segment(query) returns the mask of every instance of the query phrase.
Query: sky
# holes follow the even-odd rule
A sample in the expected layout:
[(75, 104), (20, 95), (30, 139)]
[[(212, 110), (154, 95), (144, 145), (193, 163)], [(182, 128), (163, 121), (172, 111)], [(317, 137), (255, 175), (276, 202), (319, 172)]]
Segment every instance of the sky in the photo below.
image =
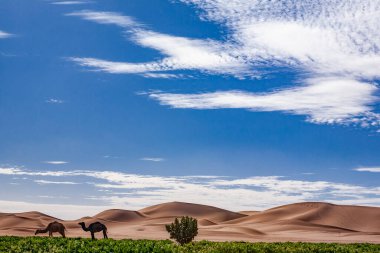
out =
[(74, 219), (111, 208), (136, 209), (173, 200), (211, 205), (232, 210), (261, 210), (290, 203), (308, 201), (325, 201), (329, 203), (380, 206), (380, 101), (380, 0), (156, 0), (105, 1), (97, 0), (2, 0), (0, 7), (0, 182), (4, 189), (0, 193), (0, 212), (17, 212), (35, 210), (62, 218)]

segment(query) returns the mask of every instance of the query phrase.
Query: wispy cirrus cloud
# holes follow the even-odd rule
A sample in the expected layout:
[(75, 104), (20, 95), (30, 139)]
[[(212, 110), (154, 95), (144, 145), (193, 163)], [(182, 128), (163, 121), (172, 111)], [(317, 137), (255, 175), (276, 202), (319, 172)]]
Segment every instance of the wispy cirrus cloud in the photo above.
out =
[[(280, 72), (283, 67), (299, 72), (297, 82), (281, 84), (288, 87), (260, 93), (251, 93), (244, 91), (211, 92), (202, 94), (149, 94), (150, 97), (174, 108), (212, 109), (237, 108), (259, 111), (277, 111), (306, 116), (307, 120), (314, 123), (355, 124), (365, 127), (377, 127), (380, 123), (380, 115), (373, 111), (378, 101), (378, 86), (373, 82), (380, 78), (380, 23), (377, 15), (380, 10), (380, 0), (352, 1), (287, 1), (193, 0), (183, 0), (184, 3), (192, 5), (201, 10), (201, 19), (221, 24), (226, 28), (229, 35), (224, 40), (197, 39), (182, 37), (151, 31), (131, 18), (118, 13), (86, 11), (67, 14), (102, 24), (115, 24), (125, 29), (130, 40), (141, 46), (154, 49), (162, 53), (163, 59), (140, 63), (121, 62), (92, 58), (76, 57), (70, 58), (79, 65), (110, 73), (138, 74), (147, 77), (178, 78), (170, 71), (192, 70), (210, 74), (231, 75), (240, 78), (261, 76), (265, 77), (266, 73), (259, 70), (269, 68), (272, 73)], [(321, 114), (327, 108), (327, 115)], [(301, 100), (289, 101), (295, 98)]]
[[(344, 123), (351, 122), (366, 126), (379, 125), (380, 119), (379, 115), (372, 112), (373, 106), (378, 100), (375, 95), (379, 88), (370, 81), (379, 79), (380, 73), (378, 67), (380, 59), (380, 39), (378, 15), (380, 8), (380, 1), (314, 1), (310, 0), (302, 1), (256, 1), (220, 0), (216, 1), (206, 0), (184, 0), (187, 4), (192, 4), (203, 11), (202, 18), (225, 25), (231, 33), (230, 43), (236, 44), (239, 51), (235, 54), (241, 56), (251, 63), (267, 66), (290, 67), (302, 72), (305, 77), (300, 78), (300, 83), (310, 87), (302, 88), (296, 87), (291, 90), (280, 90), (262, 95), (258, 94), (237, 98), (237, 101), (229, 100), (232, 104), (238, 104), (242, 107), (248, 109), (253, 105), (255, 111), (278, 110), (307, 115), (310, 120), (317, 123)], [(314, 80), (326, 78), (345, 85), (333, 85), (325, 90), (304, 96), (306, 90), (318, 88)], [(362, 96), (352, 96), (352, 83), (359, 89), (365, 87), (370, 89)], [(283, 102), (295, 96), (303, 99), (294, 104)], [(347, 111), (346, 103), (338, 104), (340, 99), (351, 102), (351, 109)], [(321, 117), (317, 115), (328, 105), (327, 115)], [(257, 105), (259, 98), (271, 103), (269, 105)], [(247, 107), (240, 105), (249, 100)], [(204, 96), (214, 97), (214, 92)], [(184, 103), (191, 97), (184, 96)], [(289, 110), (289, 105), (296, 108)], [(338, 114), (346, 114), (342, 118)], [(280, 100), (270, 100), (276, 97)], [(204, 101), (200, 100), (199, 107)], [(330, 114), (333, 110), (337, 113)]]
[(34, 180), (35, 183), (42, 185), (48, 184), (63, 185), (74, 185), (79, 184), (79, 183), (68, 181), (57, 181), (41, 180)]
[(59, 5), (76, 5), (85, 4), (92, 3), (92, 1), (55, 1), (57, 2), (53, 2), (50, 4)]
[(47, 103), (54, 104), (61, 104), (65, 102), (65, 101), (60, 99), (54, 98), (50, 98), (44, 101)]
[(117, 62), (93, 58), (73, 57), (70, 59), (82, 66), (89, 67), (97, 70), (115, 74), (141, 74), (146, 77), (153, 78), (159, 78), (178, 77), (180, 76), (169, 73), (154, 73), (157, 72), (164, 72), (176, 70), (200, 70), (212, 73), (227, 73), (239, 76), (243, 73), (248, 74), (248, 70), (243, 62), (228, 53), (227, 45), (211, 39), (195, 39), (170, 35), (157, 32), (146, 29), (143, 25), (135, 21), (131, 17), (112, 12), (81, 11), (67, 14), (67, 16), (77, 16), (87, 20), (102, 24), (111, 24), (119, 26), (127, 30), (131, 40), (141, 46), (154, 49), (160, 52), (165, 56), (162, 60), (140, 63)]
[[(203, 18), (225, 25), (231, 35), (227, 40), (223, 41), (204, 39), (193, 39), (154, 32), (144, 28), (136, 29), (139, 24), (130, 17), (111, 12), (84, 11), (67, 14), (103, 24), (112, 24), (120, 26), (128, 30), (133, 41), (142, 46), (153, 48), (180, 61), (183, 69), (192, 66), (199, 70), (207, 70), (207, 65), (221, 64), (218, 73), (232, 74), (228, 68), (223, 68), (223, 64), (234, 64), (241, 67), (235, 70), (242, 75), (247, 74), (247, 69), (252, 73), (257, 66), (271, 66), (276, 65), (298, 67), (313, 73), (372, 78), (379, 77), (380, 73), (377, 67), (380, 61), (379, 48), (380, 44), (379, 40), (380, 36), (377, 31), (379, 27), (376, 14), (380, 8), (379, 1), (352, 1), (348, 3), (344, 1), (329, 2), (317, 1), (286, 1), (282, 3), (267, 0), (261, 1), (254, 0), (242, 2), (237, 0), (230, 1), (226, 0), (213, 1), (209, 0), (186, 0), (182, 2), (191, 3), (203, 10)], [(197, 52), (192, 58), (187, 57), (187, 52)], [(194, 58), (199, 58), (203, 64), (194, 64)]]
[(251, 0), (247, 1), (231, 0), (183, 0), (183, 2), (194, 5), (203, 11), (202, 18), (225, 25), (229, 29), (231, 36), (230, 42), (238, 45), (239, 54), (247, 58), (249, 63), (260, 61), (260, 64), (272, 66), (274, 65), (300, 68), (312, 75), (332, 75), (356, 78), (366, 78), (371, 79), (380, 77), (380, 72), (378, 68), (380, 57), (379, 51), (380, 45), (379, 19), (380, 1), (376, 0), (354, 1), (329, 1), (297, 0), (275, 1), (265, 0), (261, 1)]
[(139, 160), (141, 160), (145, 161), (160, 162), (165, 161), (165, 159), (160, 157), (144, 157)]
[(0, 39), (8, 38), (13, 36), (13, 34), (8, 33), (4, 31), (0, 30)]
[[(152, 175), (143, 175), (112, 171), (96, 171), (86, 170), (64, 171), (39, 171), (16, 168), (0, 168), (0, 175), (9, 176), (21, 175), (31, 177), (35, 180), (56, 181), (44, 178), (75, 178), (75, 182), (87, 182), (81, 185), (93, 192), (92, 196), (83, 196), (82, 204), (88, 201), (96, 201), (99, 205), (131, 209), (137, 209), (151, 205), (171, 201), (184, 201), (212, 205), (236, 211), (249, 209), (256, 210), (264, 209), (283, 204), (306, 201), (329, 201), (334, 203), (363, 204), (380, 206), (380, 187), (374, 187), (326, 181), (299, 180), (281, 176), (258, 176), (237, 178), (218, 176), (175, 176), (167, 177)], [(93, 191), (94, 187), (101, 191)]]
[(43, 161), (43, 163), (54, 165), (61, 165), (69, 163), (66, 161), (53, 160), (55, 161)]
[(134, 63), (118, 62), (93, 58), (70, 57), (70, 59), (82, 66), (92, 68), (95, 70), (102, 71), (114, 74), (141, 74), (145, 77), (154, 78), (171, 78), (181, 76), (168, 73), (154, 73), (159, 72), (182, 70), (201, 70), (207, 72), (225, 74), (227, 73), (239, 76), (246, 71), (248, 71), (246, 67), (236, 59), (225, 53), (221, 45), (212, 41), (206, 41), (166, 35), (153, 32), (141, 31), (134, 35), (134, 39), (137, 44), (158, 50), (167, 57), (159, 61), (155, 61), (142, 63)]
[(143, 73), (142, 75), (143, 77), (152, 78), (170, 79), (178, 79), (187, 78), (191, 78), (191, 75), (178, 74), (168, 73)]
[(376, 115), (369, 113), (371, 106), (379, 99), (372, 93), (377, 89), (376, 85), (352, 80), (332, 79), (328, 78), (326, 79), (310, 79), (308, 84), (302, 87), (279, 90), (274, 92), (254, 93), (238, 91), (225, 91), (208, 93), (192, 94), (156, 93), (150, 93), (149, 97), (158, 101), (162, 104), (175, 108), (202, 109), (247, 109), (253, 111), (282, 111), (293, 114), (302, 115), (307, 115), (309, 121), (317, 123), (347, 123), (374, 124), (378, 126), (380, 122)]
[(116, 25), (121, 27), (128, 28), (140, 26), (137, 22), (134, 21), (132, 17), (122, 15), (118, 13), (112, 12), (106, 12), (96, 11), (85, 10), (81, 11), (73, 12), (66, 14), (66, 16), (76, 16), (86, 20), (95, 22), (101, 24), (109, 24)]
[(362, 167), (354, 169), (356, 171), (363, 172), (367, 172), (380, 173), (380, 167)]

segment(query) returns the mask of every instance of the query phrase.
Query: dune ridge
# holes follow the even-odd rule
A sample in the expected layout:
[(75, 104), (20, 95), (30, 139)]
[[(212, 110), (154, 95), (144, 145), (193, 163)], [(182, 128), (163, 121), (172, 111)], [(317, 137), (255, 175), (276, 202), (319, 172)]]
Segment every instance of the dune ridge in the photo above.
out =
[(304, 203), (297, 203), (273, 208), (244, 217), (230, 222), (236, 224), (265, 223), (286, 222), (293, 224), (302, 222), (305, 224), (325, 226), (338, 228), (344, 230), (350, 230), (360, 232), (380, 232), (380, 208), (374, 207), (358, 206), (340, 205), (336, 205), (328, 203), (318, 202), (306, 202)]
[(194, 217), (198, 219), (206, 219), (214, 223), (222, 222), (231, 220), (243, 217), (247, 216), (246, 215), (222, 209), (215, 207), (204, 205), (190, 203), (178, 202), (172, 202), (151, 206), (138, 211), (150, 217), (158, 218), (156, 217), (171, 217), (186, 216), (190, 216)]
[(106, 210), (91, 217), (85, 217), (75, 220), (63, 220), (38, 212), (10, 213), (0, 213), (0, 235), (32, 236), (36, 228), (42, 228), (54, 220), (62, 222), (68, 230), (66, 236), (75, 237), (90, 237), (78, 225), (79, 220), (88, 224), (95, 221), (100, 221), (107, 225), (110, 237), (117, 239), (125, 238), (140, 239), (169, 239), (164, 225), (173, 221), (175, 217), (186, 216), (191, 216), (198, 219), (199, 231), (198, 240), (204, 239), (218, 241), (294, 241), (327, 242), (365, 242), (380, 243), (380, 208), (376, 207), (341, 205), (319, 202), (310, 202), (298, 203), (276, 207), (263, 211), (249, 211), (235, 212), (211, 206), (190, 203), (176, 202), (170, 202), (152, 206), (136, 211), (117, 209)]

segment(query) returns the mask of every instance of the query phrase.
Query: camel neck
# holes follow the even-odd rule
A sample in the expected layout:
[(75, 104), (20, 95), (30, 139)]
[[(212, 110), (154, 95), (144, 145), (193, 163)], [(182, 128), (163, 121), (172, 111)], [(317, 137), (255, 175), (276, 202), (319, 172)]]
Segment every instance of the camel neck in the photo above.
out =
[(81, 226), (84, 231), (89, 231), (89, 228), (86, 228), (85, 224), (83, 223), (81, 223)]
[(38, 230), (38, 233), (46, 233), (48, 230), (48, 226), (47, 228)]

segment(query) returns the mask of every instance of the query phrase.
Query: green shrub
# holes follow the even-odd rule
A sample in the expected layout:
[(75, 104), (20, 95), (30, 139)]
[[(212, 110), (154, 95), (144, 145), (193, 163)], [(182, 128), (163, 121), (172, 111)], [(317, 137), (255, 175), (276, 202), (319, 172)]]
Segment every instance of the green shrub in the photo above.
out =
[(174, 222), (169, 225), (166, 225), (166, 229), (169, 233), (171, 239), (175, 239), (179, 244), (183, 245), (187, 243), (191, 242), (198, 233), (197, 219), (187, 216), (183, 216), (179, 222), (178, 218), (176, 218)]

